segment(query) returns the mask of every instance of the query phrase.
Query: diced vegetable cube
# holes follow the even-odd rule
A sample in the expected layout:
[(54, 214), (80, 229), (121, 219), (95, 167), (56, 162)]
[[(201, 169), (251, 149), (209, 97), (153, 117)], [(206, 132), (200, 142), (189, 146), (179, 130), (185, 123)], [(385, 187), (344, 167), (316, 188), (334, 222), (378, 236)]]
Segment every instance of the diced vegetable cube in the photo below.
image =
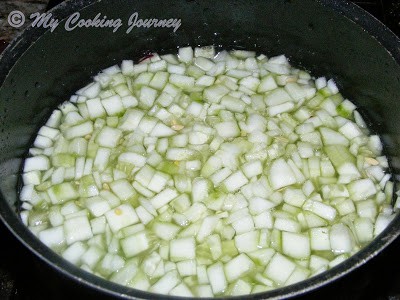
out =
[(116, 232), (123, 228), (136, 223), (140, 221), (133, 207), (128, 204), (123, 204), (111, 210), (106, 213), (105, 214), (108, 223), (110, 227), (113, 232)]

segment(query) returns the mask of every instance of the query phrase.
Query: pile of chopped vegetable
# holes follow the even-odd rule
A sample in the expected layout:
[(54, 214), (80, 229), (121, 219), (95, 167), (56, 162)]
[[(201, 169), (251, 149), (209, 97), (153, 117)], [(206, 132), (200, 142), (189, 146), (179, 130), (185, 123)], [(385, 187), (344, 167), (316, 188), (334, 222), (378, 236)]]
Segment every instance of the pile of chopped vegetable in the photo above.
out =
[(101, 71), (92, 82), (58, 107), (40, 130), (25, 162), (22, 176), (24, 184), (20, 193), (22, 204), (21, 219), (41, 241), (72, 263), (91, 273), (132, 288), (170, 295), (205, 297), (258, 293), (303, 280), (332, 268), (346, 259), (381, 233), (394, 217), (391, 203), (393, 186), (379, 136), (370, 133), (355, 105), (340, 94), (334, 81), (311, 77), (308, 72), (291, 67), (286, 56), (268, 57), (241, 50), (216, 52), (213, 47), (196, 48), (182, 47), (176, 55), (153, 55), (135, 65), (130, 59)]

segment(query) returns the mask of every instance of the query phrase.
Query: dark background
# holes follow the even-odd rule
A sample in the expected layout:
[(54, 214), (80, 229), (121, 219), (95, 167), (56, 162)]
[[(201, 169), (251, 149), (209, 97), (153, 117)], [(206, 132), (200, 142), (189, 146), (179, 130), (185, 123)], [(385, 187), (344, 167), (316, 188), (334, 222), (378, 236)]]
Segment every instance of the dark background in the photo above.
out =
[[(37, 299), (104, 299), (96, 293), (80, 287), (75, 283), (65, 279), (36, 258), (16, 240), (0, 221), (0, 299), (16, 299), (20, 300)], [(400, 299), (400, 240), (397, 240), (378, 256), (347, 276), (321, 289), (298, 298), (299, 299), (384, 299), (391, 300)], [(369, 12), (385, 24), (400, 37), (400, 0), (372, 0), (370, 1), (352, 1)], [(0, 25), (0, 53), (10, 40), (17, 32), (10, 30), (4, 22), (4, 18), (12, 9), (19, 9), (24, 12), (30, 9), (34, 11), (45, 8), (46, 4), (47, 0), (28, 0), (16, 1), (0, 0), (0, 12), (2, 19)], [(47, 5), (51, 7), (61, 1), (55, 0), (50, 0)]]

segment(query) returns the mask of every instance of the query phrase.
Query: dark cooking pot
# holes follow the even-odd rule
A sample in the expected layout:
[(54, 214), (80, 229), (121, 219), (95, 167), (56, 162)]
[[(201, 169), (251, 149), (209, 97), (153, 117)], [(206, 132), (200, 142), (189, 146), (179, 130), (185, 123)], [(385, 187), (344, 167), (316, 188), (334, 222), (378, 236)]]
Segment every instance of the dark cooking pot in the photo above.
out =
[[(74, 0), (60, 5), (51, 11), (53, 18), (64, 20), (76, 12), (80, 11), (80, 19), (92, 19), (99, 13), (109, 19), (121, 19), (122, 26), (113, 33), (113, 28), (77, 28), (68, 32), (62, 23), (52, 31), (43, 27), (28, 29), (10, 45), (0, 57), (0, 188), (1, 192), (0, 215), (5, 224), (24, 245), (39, 257), (64, 275), (107, 294), (116, 296), (154, 299), (156, 295), (123, 287), (101, 279), (83, 271), (65, 261), (39, 242), (19, 220), (16, 212), (18, 205), (18, 174), (22, 161), (35, 133), (54, 108), (90, 80), (99, 70), (125, 59), (138, 59), (150, 51), (162, 53), (174, 52), (178, 46), (214, 45), (219, 48), (239, 48), (253, 50), (270, 55), (286, 54), (294, 65), (309, 70), (315, 76), (323, 75), (334, 78), (346, 97), (355, 101), (366, 116), (374, 131), (381, 135), (391, 162), (392, 171), (397, 174), (399, 164), (400, 100), (400, 40), (379, 22), (359, 8), (344, 1), (328, 0), (292, 0), (248, 1), (242, 0), (196, 1), (121, 1)], [(251, 298), (285, 298), (301, 294), (325, 285), (355, 269), (379, 253), (399, 235), (400, 219), (398, 215), (388, 228), (368, 246), (343, 263), (331, 270), (300, 283), (262, 294), (252, 295)], [(181, 26), (174, 32), (173, 28), (133, 28), (130, 33), (126, 33), (129, 18), (136, 11), (139, 18), (172, 18), (181, 19)], [(161, 299), (169, 296), (156, 296)]]

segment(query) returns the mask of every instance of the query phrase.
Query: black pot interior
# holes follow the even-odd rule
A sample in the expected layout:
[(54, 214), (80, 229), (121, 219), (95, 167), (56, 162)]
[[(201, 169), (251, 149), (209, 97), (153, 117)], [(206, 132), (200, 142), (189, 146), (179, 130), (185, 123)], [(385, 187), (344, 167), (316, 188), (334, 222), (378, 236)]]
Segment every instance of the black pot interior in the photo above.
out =
[[(0, 61), (0, 160), (1, 192), (0, 213), (5, 222), (24, 244), (38, 255), (65, 274), (79, 277), (93, 287), (103, 289), (114, 289), (113, 295), (126, 295), (155, 298), (148, 294), (131, 290), (103, 281), (75, 268), (41, 245), (19, 221), (16, 214), (18, 170), (35, 133), (56, 106), (70, 97), (76, 90), (90, 82), (92, 77), (104, 68), (126, 59), (138, 59), (150, 51), (161, 53), (175, 52), (178, 46), (214, 45), (221, 49), (237, 48), (253, 50), (271, 56), (286, 53), (293, 65), (309, 70), (313, 75), (334, 78), (345, 96), (357, 103), (370, 120), (373, 130), (383, 138), (394, 172), (398, 171), (400, 116), (399, 102), (400, 98), (400, 42), (382, 25), (358, 8), (342, 1), (282, 0), (260, 1), (251, 0), (219, 1), (156, 1), (76, 1), (61, 5), (52, 11), (54, 17), (62, 19), (82, 8), (80, 19), (92, 19), (99, 13), (109, 19), (121, 19), (122, 25), (115, 33), (112, 28), (77, 28), (68, 32), (62, 23), (52, 32), (42, 28), (30, 29), (10, 46)], [(397, 236), (396, 229), (400, 222), (397, 217), (391, 227), (368, 247), (334, 270), (290, 287), (253, 297), (278, 296), (285, 292), (286, 297), (325, 284), (361, 264), (367, 259), (373, 256)], [(126, 33), (129, 18), (135, 11), (141, 19), (152, 18), (172, 18), (181, 19), (181, 25), (174, 33), (173, 28), (133, 28), (130, 33)]]

